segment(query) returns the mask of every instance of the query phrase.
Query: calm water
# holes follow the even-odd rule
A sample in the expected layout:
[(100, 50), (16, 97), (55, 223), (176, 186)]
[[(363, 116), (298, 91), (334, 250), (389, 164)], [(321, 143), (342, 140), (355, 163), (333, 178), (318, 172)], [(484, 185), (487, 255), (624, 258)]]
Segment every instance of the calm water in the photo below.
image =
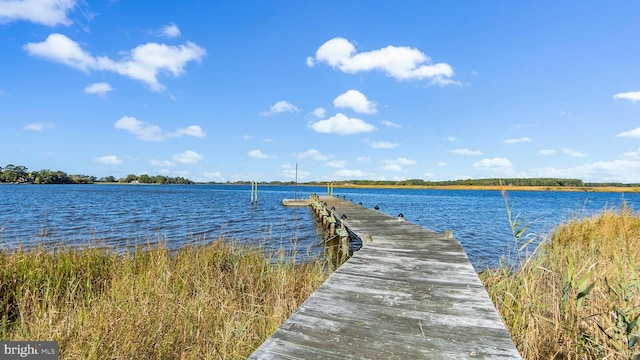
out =
[[(306, 208), (286, 208), (281, 205), (282, 198), (293, 198), (293, 187), (260, 186), (258, 203), (251, 205), (251, 186), (199, 185), (45, 185), (1, 185), (0, 191), (0, 250), (43, 243), (50, 244), (64, 243), (74, 246), (124, 246), (164, 240), (171, 247), (176, 248), (189, 243), (205, 243), (219, 237), (260, 244), (268, 249), (296, 249), (300, 258), (322, 254), (321, 235), (317, 233), (310, 210)], [(370, 208), (378, 205), (381, 211), (394, 216), (402, 212), (406, 220), (437, 231), (451, 230), (461, 242), (473, 264), (479, 269), (495, 264), (505, 252), (507, 244), (512, 242), (504, 203), (499, 191), (406, 190), (398, 189), (336, 189), (335, 194)], [(640, 194), (565, 192), (541, 192), (511, 191), (509, 197), (515, 215), (520, 214), (534, 222), (531, 231), (542, 237), (563, 220), (599, 212), (606, 208), (619, 209), (624, 200), (636, 210), (640, 202)], [(325, 194), (325, 188), (300, 186), (297, 197), (308, 197), (311, 192)]]

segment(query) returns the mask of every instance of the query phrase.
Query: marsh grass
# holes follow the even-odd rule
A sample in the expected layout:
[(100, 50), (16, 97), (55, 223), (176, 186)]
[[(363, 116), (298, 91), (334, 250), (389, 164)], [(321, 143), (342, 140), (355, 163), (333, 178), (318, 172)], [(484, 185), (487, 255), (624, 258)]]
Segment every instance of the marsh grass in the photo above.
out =
[(121, 251), (92, 248), (76, 249), (72, 248), (48, 249), (43, 246), (0, 253), (0, 340), (55, 340), (59, 342), (62, 359), (101, 359), (108, 358), (131, 359), (151, 358), (164, 359), (232, 359), (245, 358), (279, 327), (284, 320), (323, 282), (327, 275), (327, 264), (321, 260), (299, 264), (282, 254), (266, 255), (261, 250), (218, 240), (207, 245), (189, 246), (172, 251), (163, 243)]
[(562, 224), (555, 229), (548, 240), (541, 242), (533, 255), (522, 259), (518, 266), (505, 266), (483, 272), (481, 278), (523, 358), (528, 359), (640, 359), (640, 229), (640, 218), (624, 206), (620, 211), (605, 210), (600, 214), (580, 219), (576, 218)]

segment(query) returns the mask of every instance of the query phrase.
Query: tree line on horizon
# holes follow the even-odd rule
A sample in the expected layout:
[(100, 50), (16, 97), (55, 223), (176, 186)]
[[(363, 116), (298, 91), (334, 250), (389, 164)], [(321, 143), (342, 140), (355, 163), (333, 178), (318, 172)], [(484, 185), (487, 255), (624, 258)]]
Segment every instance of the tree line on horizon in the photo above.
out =
[(0, 183), (45, 184), (81, 184), (104, 183), (129, 183), (152, 184), (194, 184), (192, 180), (181, 177), (169, 177), (161, 175), (157, 175), (153, 176), (145, 174), (140, 175), (130, 174), (125, 177), (117, 178), (113, 176), (109, 176), (98, 178), (94, 176), (84, 175), (70, 175), (62, 171), (54, 171), (46, 169), (35, 171), (30, 171), (24, 166), (9, 164), (4, 167), (0, 167)]
[[(62, 171), (54, 171), (46, 169), (38, 171), (30, 171), (24, 166), (9, 164), (4, 167), (0, 167), (0, 183), (64, 184), (120, 183), (159, 184), (196, 184), (192, 180), (181, 177), (170, 177), (161, 175), (129, 174), (125, 177), (117, 178), (113, 176), (108, 176), (99, 178), (87, 175), (70, 175)], [(604, 183), (590, 182), (584, 182), (580, 179), (562, 178), (487, 178), (485, 179), (473, 179), (438, 181), (426, 181), (422, 179), (411, 179), (395, 181), (391, 180), (349, 180), (332, 182), (333, 184), (375, 186), (496, 186), (502, 185), (511, 186), (577, 187), (639, 187), (640, 183), (628, 183), (608, 182)], [(262, 184), (277, 185), (294, 185), (294, 181), (273, 181), (269, 182), (261, 182)], [(323, 186), (330, 182), (311, 181), (299, 184)], [(251, 181), (237, 181), (233, 182), (227, 181), (226, 184), (251, 184)], [(209, 184), (223, 184), (218, 182), (209, 182)]]

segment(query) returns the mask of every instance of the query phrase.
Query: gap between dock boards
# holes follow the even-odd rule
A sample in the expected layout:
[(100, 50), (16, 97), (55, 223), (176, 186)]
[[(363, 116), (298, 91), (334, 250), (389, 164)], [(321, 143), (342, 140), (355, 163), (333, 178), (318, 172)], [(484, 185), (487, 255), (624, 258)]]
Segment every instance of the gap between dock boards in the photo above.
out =
[(343, 264), (251, 355), (251, 359), (404, 359), (517, 359), (521, 358), (479, 278), (458, 240), (371, 209), (329, 196), (316, 198), (325, 208), (340, 219), (340, 226), (361, 239), (370, 239)]

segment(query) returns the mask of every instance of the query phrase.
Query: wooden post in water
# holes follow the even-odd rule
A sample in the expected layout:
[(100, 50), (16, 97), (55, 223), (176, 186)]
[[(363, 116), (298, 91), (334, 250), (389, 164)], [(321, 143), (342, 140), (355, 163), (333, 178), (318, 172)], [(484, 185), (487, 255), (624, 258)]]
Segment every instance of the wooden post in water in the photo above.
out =
[(258, 200), (258, 184), (256, 181), (252, 181), (251, 184), (251, 204), (257, 204)]

